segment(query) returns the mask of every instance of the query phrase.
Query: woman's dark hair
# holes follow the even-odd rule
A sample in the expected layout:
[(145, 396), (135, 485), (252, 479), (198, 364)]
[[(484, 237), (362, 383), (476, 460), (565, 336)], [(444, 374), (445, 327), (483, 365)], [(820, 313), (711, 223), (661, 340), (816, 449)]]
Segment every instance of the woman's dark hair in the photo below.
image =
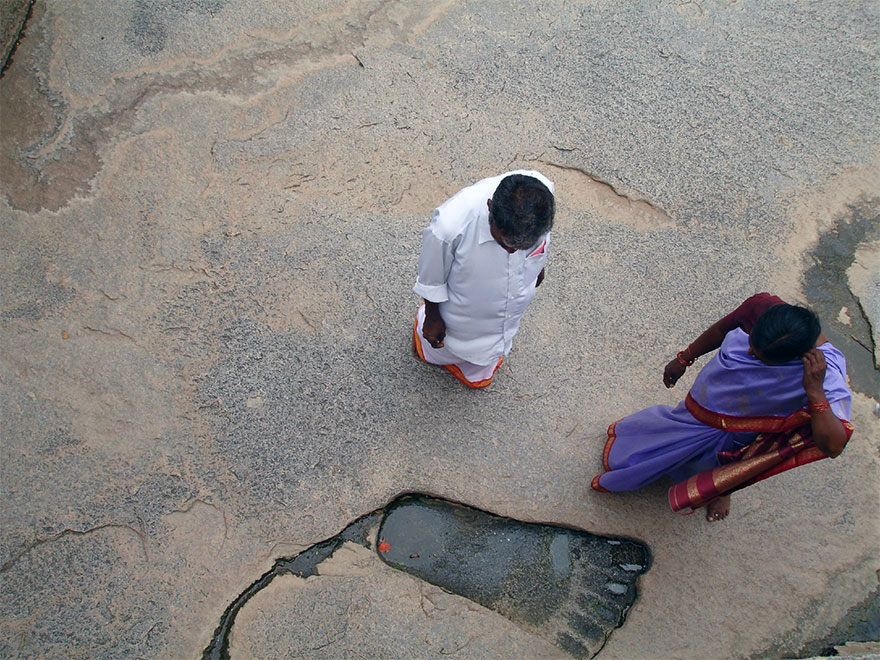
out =
[(798, 359), (813, 348), (821, 330), (818, 316), (811, 310), (805, 307), (785, 304), (780, 304), (772, 307), (758, 318), (750, 334), (750, 345), (761, 354), (761, 358), (766, 361), (779, 364)]
[(491, 220), (500, 233), (511, 246), (520, 249), (525, 249), (535, 244), (540, 237), (551, 229), (555, 210), (555, 204), (552, 192), (539, 180), (530, 176), (519, 174), (513, 174), (503, 178), (492, 196)]

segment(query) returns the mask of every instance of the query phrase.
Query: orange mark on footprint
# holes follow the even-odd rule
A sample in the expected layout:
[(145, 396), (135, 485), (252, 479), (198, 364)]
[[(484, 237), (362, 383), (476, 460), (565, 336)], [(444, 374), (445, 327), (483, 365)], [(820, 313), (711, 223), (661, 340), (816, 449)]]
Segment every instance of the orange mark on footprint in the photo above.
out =
[(391, 549), (391, 545), (382, 538), (379, 543), (378, 548), (379, 552), (386, 552)]

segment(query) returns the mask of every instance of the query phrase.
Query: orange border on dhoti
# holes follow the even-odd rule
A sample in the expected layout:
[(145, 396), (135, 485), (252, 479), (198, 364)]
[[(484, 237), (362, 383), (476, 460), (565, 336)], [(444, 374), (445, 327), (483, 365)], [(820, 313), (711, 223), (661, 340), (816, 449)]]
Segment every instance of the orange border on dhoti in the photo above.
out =
[(427, 362), (425, 358), (421, 343), (418, 337), (417, 331), (418, 319), (417, 315), (414, 322), (413, 333), (413, 339), (414, 347), (418, 355), (421, 360)]
[[(503, 362), (504, 357), (502, 356), (494, 368), (491, 376), (487, 379), (475, 382), (469, 381), (464, 375), (459, 367), (453, 364), (445, 365), (440, 365), (466, 386), (477, 389), (481, 389), (486, 387), (491, 384), (495, 373)], [(420, 359), (426, 363), (431, 364), (426, 360), (417, 331), (418, 321), (417, 315), (413, 327), (413, 338), (414, 346)]]

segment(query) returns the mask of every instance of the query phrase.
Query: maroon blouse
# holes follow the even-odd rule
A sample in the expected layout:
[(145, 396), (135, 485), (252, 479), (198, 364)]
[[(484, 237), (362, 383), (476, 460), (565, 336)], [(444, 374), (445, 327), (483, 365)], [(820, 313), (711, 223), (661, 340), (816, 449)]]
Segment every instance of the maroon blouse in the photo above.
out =
[(744, 301), (741, 305), (722, 319), (724, 333), (727, 333), (738, 327), (743, 329), (749, 335), (757, 319), (771, 307), (780, 304), (785, 304), (785, 301), (776, 296), (763, 292), (752, 296)]

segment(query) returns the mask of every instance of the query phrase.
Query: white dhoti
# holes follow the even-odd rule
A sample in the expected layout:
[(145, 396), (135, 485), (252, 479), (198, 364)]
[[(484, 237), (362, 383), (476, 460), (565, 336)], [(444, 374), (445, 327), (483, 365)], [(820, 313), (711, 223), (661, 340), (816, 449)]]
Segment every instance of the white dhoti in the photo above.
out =
[(469, 362), (453, 354), (445, 347), (435, 348), (423, 337), (422, 332), (425, 316), (425, 305), (420, 305), (414, 325), (413, 335), (414, 347), (420, 358), (427, 363), (442, 366), (461, 382), (466, 385), (473, 388), (484, 388), (491, 384), (494, 373), (503, 362), (503, 356), (493, 365), (480, 365)]

